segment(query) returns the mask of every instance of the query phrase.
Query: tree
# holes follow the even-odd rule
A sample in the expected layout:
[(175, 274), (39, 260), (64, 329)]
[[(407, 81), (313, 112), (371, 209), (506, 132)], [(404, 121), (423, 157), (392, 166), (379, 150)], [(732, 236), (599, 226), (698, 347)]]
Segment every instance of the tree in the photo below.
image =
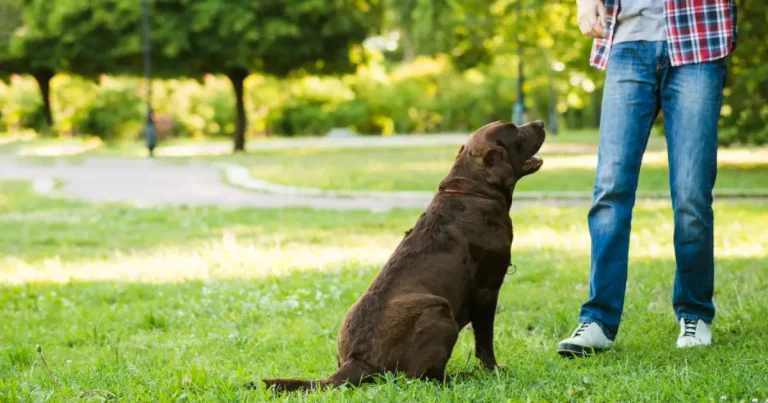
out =
[[(300, 0), (289, 2), (278, 0), (155, 0), (152, 4), (152, 21), (153, 67), (158, 77), (174, 77), (184, 76), (200, 78), (209, 73), (226, 75), (232, 83), (235, 96), (236, 116), (233, 147), (237, 151), (244, 150), (247, 121), (244, 105), (244, 80), (253, 72), (285, 77), (297, 74), (335, 74), (355, 71), (355, 64), (351, 54), (370, 32), (378, 27), (381, 16), (377, 0), (361, 0), (350, 4), (343, 0)], [(15, 19), (18, 28), (5, 32), (7, 53), (0, 55), (0, 71), (32, 75), (39, 83), (47, 121), (52, 124), (49, 96), (49, 82), (56, 72), (65, 71), (88, 77), (94, 77), (102, 73), (140, 75), (142, 70), (141, 8), (138, 2), (130, 0), (105, 0), (98, 2), (83, 0), (0, 0), (5, 8), (16, 10), (16, 14), (3, 12), (3, 18), (9, 20), (21, 10), (21, 19)]]
[(768, 66), (764, 63), (768, 55), (768, 5), (764, 2), (738, 2), (738, 30), (737, 47), (728, 60), (728, 80), (724, 93), (721, 124), (722, 128), (719, 139), (722, 144), (729, 145), (733, 143), (754, 144), (768, 144)]
[(489, 12), (494, 0), (479, 0), (472, 2), (464, 2), (452, 0), (385, 0), (385, 19), (382, 27), (387, 31), (399, 33), (400, 45), (395, 55), (401, 56), (403, 62), (412, 62), (418, 54), (432, 56), (442, 53), (451, 55), (455, 66), (462, 69), (489, 63), (493, 60), (485, 43), (494, 35), (495, 19)]
[(0, 0), (0, 13), (5, 33), (0, 33), (0, 72), (32, 75), (38, 84), (42, 99), (46, 124), (53, 126), (50, 98), (50, 81), (57, 72), (68, 72), (92, 78), (103, 72), (117, 71), (136, 53), (131, 45), (132, 39), (123, 39), (137, 36), (133, 21), (141, 14), (130, 1), (116, 0), (107, 0), (100, 2), (98, 7), (93, 7), (89, 2), (81, 0)]
[(380, 14), (376, 0), (364, 0), (352, 2), (341, 0), (296, 0), (289, 2), (278, 0), (199, 0), (192, 2), (181, 0), (155, 0), (152, 13), (154, 57), (157, 75), (166, 76), (181, 76), (200, 77), (206, 73), (223, 74), (231, 81), (235, 96), (236, 118), (233, 136), (235, 152), (244, 150), (247, 121), (244, 104), (244, 80), (252, 73), (256, 72), (282, 77), (301, 74), (335, 74), (355, 71), (355, 64), (350, 54), (378, 25)]
[(45, 122), (50, 126), (54, 125), (50, 104), (50, 80), (54, 76), (61, 59), (61, 55), (57, 48), (55, 39), (35, 29), (34, 25), (30, 26), (29, 19), (35, 15), (25, 11), (19, 2), (12, 0), (0, 0), (0, 75), (17, 74), (29, 74), (37, 81), (43, 102)]

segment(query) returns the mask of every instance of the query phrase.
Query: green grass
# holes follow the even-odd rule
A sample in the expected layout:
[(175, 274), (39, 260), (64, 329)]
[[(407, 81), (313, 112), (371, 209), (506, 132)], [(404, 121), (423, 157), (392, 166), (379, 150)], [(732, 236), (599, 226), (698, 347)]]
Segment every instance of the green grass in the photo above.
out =
[[(197, 208), (138, 208), (112, 204), (96, 205), (34, 196), (25, 183), (0, 181), (0, 401), (74, 401), (87, 400), (154, 401), (460, 402), (535, 401), (719, 401), (722, 395), (730, 401), (768, 399), (768, 321), (768, 278), (765, 271), (768, 254), (768, 206), (756, 204), (715, 204), (717, 257), (715, 343), (711, 348), (681, 351), (674, 348), (677, 328), (670, 304), (674, 268), (671, 217), (667, 204), (639, 203), (633, 224), (630, 271), (624, 319), (615, 350), (587, 360), (563, 360), (554, 353), (554, 345), (572, 330), (579, 305), (587, 297), (589, 248), (584, 207), (512, 209), (516, 237), (512, 254), (518, 272), (508, 277), (502, 289), (495, 330), (498, 361), (510, 367), (507, 373), (489, 374), (479, 371), (476, 378), (447, 386), (390, 376), (363, 388), (280, 396), (263, 389), (248, 391), (240, 386), (243, 381), (266, 376), (319, 377), (334, 371), (336, 331), (347, 308), (354, 302), (421, 211), (363, 212)], [(449, 365), (449, 371), (478, 370), (475, 358), (469, 358), (473, 341), (471, 332), (463, 331)], [(39, 344), (56, 383), (52, 382), (34, 347)]]
[[(249, 167), (254, 177), (276, 183), (333, 190), (434, 190), (451, 167), (457, 151), (456, 147), (427, 147), (412, 149), (381, 149), (293, 150), (240, 157), (230, 157), (235, 161)], [(596, 153), (570, 155), (554, 154), (543, 154), (544, 164), (539, 172), (521, 181), (516, 190), (523, 192), (591, 192), (594, 184), (596, 161)], [(768, 189), (768, 149), (736, 149), (721, 151), (716, 189)], [(665, 151), (648, 151), (641, 171), (638, 192), (669, 192), (668, 171)]]

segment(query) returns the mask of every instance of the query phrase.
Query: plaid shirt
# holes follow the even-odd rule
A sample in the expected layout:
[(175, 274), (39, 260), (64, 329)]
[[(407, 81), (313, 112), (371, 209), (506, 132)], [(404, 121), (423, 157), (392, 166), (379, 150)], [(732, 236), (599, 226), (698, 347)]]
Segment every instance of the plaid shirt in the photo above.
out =
[[(735, 48), (737, 25), (735, 0), (663, 0), (666, 23), (666, 33), (671, 65), (674, 66), (711, 61), (725, 57)], [(603, 70), (607, 68), (610, 51), (613, 42), (616, 22), (620, 6), (620, 0), (604, 0), (607, 12), (606, 39), (595, 39), (591, 53), (590, 64)]]

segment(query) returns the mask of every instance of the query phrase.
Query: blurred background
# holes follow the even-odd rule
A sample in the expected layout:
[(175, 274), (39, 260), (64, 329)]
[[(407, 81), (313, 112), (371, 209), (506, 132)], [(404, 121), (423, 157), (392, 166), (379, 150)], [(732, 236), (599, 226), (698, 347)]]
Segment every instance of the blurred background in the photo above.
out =
[[(380, 136), (415, 133), (466, 133), (494, 119), (545, 119), (551, 130), (565, 135), (593, 130), (599, 125), (603, 73), (587, 65), (592, 40), (581, 36), (575, 24), (576, 5), (571, 2), (527, 0), (478, 0), (470, 2), (447, 0), (197, 0), (106, 0), (95, 2), (80, 0), (0, 0), (0, 133), (33, 133), (40, 137), (98, 138), (106, 142), (138, 140), (145, 134), (147, 87), (142, 79), (147, 73), (145, 62), (151, 61), (153, 124), (158, 141), (173, 139), (232, 138), (236, 149), (243, 149), (246, 139), (264, 137), (322, 136), (339, 127), (361, 135)], [(738, 48), (731, 58), (722, 114), (722, 143), (764, 143), (768, 136), (768, 68), (763, 61), (768, 55), (768, 7), (764, 2), (740, 2)], [(142, 38), (148, 31), (149, 47)]]

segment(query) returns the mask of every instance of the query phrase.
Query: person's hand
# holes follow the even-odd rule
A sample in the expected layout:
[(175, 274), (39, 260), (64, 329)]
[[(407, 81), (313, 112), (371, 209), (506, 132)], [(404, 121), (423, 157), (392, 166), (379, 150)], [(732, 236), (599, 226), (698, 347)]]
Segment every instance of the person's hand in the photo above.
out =
[(602, 0), (577, 0), (578, 10), (578, 17), (577, 22), (582, 33), (587, 36), (595, 38), (605, 38), (606, 14), (606, 10)]

